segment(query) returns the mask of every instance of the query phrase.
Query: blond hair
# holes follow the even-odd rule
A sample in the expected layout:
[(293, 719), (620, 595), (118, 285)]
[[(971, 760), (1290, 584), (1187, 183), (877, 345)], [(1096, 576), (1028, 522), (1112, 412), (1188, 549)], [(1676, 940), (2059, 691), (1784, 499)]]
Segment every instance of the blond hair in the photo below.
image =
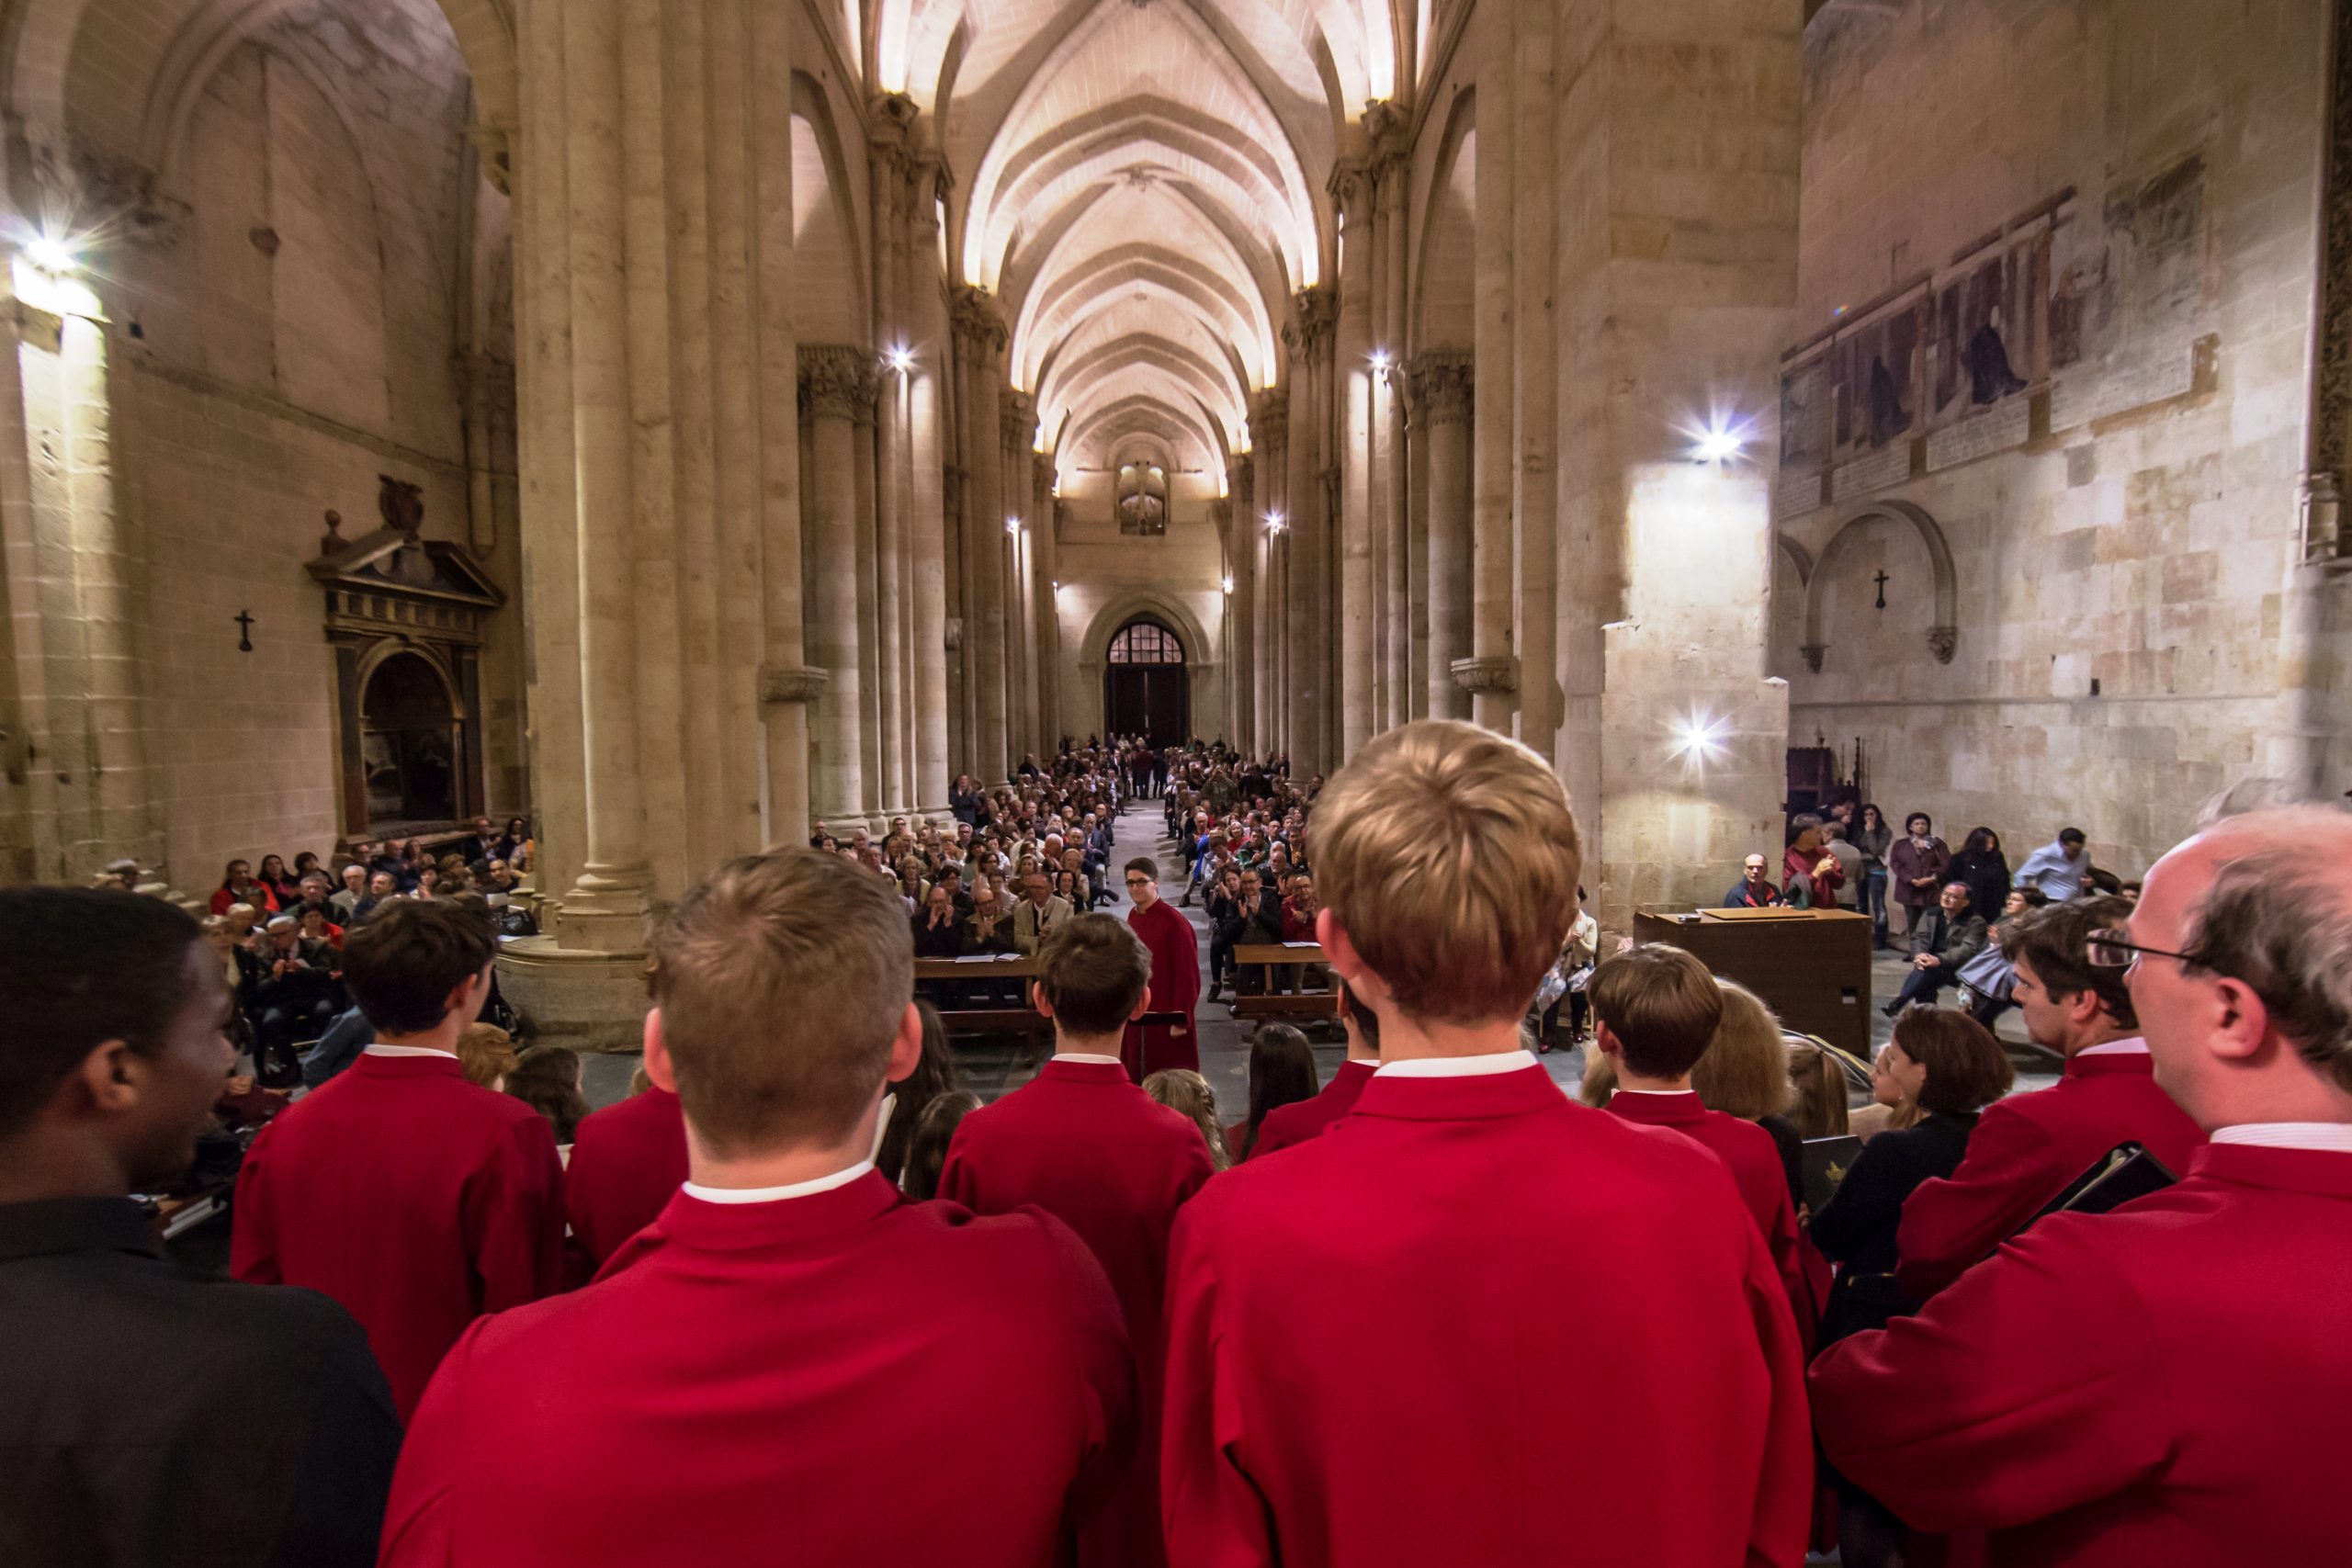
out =
[(1203, 1075), (1191, 1069), (1164, 1069), (1151, 1074), (1142, 1081), (1143, 1090), (1156, 1101), (1187, 1117), (1200, 1129), (1208, 1146), (1215, 1170), (1226, 1170), (1233, 1162), (1217, 1121), (1215, 1092)]
[(1581, 852), (1577, 829), (1560, 780), (1533, 751), (1511, 739), (1459, 721), (1425, 719), (1376, 736), (1326, 787), (1316, 804), (1313, 825), (1317, 891), (1366, 966), (1382, 979), (1405, 1017), (1461, 1024), (1487, 1023), (1523, 1015), (1544, 972), (1555, 961), (1574, 919)]
[(912, 987), (911, 933), (896, 886), (851, 863), (812, 849), (794, 848), (735, 860), (684, 897), (657, 932), (648, 978), (685, 1116), (715, 1154), (731, 1156), (846, 1136), (878, 1094)]
[(514, 1071), (519, 1060), (509, 1032), (496, 1025), (477, 1021), (462, 1031), (457, 1043), (457, 1053), (464, 1077), (478, 1087), (490, 1088)]
[(1711, 1043), (1691, 1070), (1691, 1087), (1708, 1108), (1752, 1122), (1786, 1112), (1792, 1099), (1788, 1053), (1777, 1018), (1758, 997), (1736, 982), (1717, 977), (1724, 1008)]

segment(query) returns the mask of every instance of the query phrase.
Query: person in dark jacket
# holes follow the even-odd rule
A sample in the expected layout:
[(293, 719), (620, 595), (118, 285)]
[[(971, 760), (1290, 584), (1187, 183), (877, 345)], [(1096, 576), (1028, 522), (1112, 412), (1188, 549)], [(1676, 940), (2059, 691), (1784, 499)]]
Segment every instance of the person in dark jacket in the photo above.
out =
[(169, 903), (116, 890), (27, 887), (0, 891), (0, 1009), (11, 1024), (0, 1049), (0, 1559), (15, 1568), (172, 1568), (187, 1563), (372, 1564), (401, 1432), (385, 1382), (358, 1325), (334, 1302), (308, 1291), (242, 1284), (165, 1259), (147, 1214), (130, 1197), (186, 1173), (236, 1055), (221, 1032), (230, 1007), (221, 964), (190, 918)]
[[(1925, 1112), (1910, 1126), (1881, 1132), (1865, 1145), (1827, 1203), (1810, 1222), (1809, 1235), (1821, 1253), (1840, 1268), (1820, 1325), (1819, 1348), (1918, 1311), (1919, 1305), (1896, 1284), (1897, 1236), (1904, 1203), (1921, 1184), (1957, 1170), (1982, 1108), (2007, 1093), (2015, 1070), (1991, 1032), (1957, 1010), (1917, 1009), (1904, 1013), (1872, 1068), (1873, 1097), (1879, 1104)], [(1832, 1472), (1828, 1477), (1840, 1493), (1839, 1536), (1844, 1561), (1859, 1568), (1893, 1562), (1903, 1545), (1904, 1527), (1883, 1506)]]
[(1988, 828), (1980, 827), (1971, 830), (1959, 852), (1953, 856), (1945, 874), (1948, 880), (1961, 883), (1969, 889), (1971, 911), (1989, 924), (2001, 919), (2013, 877), (1996, 833)]
[(1947, 882), (1940, 891), (1939, 905), (1915, 921), (1910, 938), (1914, 966), (1895, 996), (1883, 1010), (1891, 1018), (1917, 1004), (1932, 1004), (1941, 988), (1961, 985), (1961, 969), (1984, 948), (1988, 928), (1985, 920), (1972, 911), (1967, 886), (1956, 881)]
[(1894, 914), (1895, 934), (1907, 935), (1913, 925), (1938, 904), (1938, 891), (1945, 880), (1951, 855), (1946, 842), (1933, 833), (1931, 818), (1924, 812), (1914, 812), (1905, 818), (1905, 836), (1896, 840), (1888, 854), (1890, 907)]

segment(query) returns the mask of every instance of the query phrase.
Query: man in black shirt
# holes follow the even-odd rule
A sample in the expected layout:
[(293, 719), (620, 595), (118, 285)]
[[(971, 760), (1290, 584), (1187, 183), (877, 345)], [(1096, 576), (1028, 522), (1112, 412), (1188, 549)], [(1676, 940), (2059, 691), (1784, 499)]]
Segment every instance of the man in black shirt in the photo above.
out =
[(0, 1561), (13, 1568), (369, 1564), (401, 1435), (388, 1390), (359, 1328), (338, 1304), (308, 1291), (245, 1285), (168, 1262), (130, 1191), (184, 1173), (235, 1054), (222, 1033), (231, 1002), (194, 920), (164, 901), (110, 889), (17, 888), (0, 897)]

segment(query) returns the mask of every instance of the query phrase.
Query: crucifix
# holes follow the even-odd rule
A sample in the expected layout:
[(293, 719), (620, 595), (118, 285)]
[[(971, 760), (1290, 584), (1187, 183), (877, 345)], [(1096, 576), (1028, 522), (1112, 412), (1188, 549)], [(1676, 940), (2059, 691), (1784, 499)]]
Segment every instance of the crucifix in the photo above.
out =
[(241, 626), (241, 640), (239, 646), (239, 651), (250, 653), (253, 649), (253, 645), (250, 639), (250, 629), (254, 621), (249, 611), (241, 611), (239, 615), (234, 618)]
[(1883, 569), (1877, 572), (1874, 580), (1877, 587), (1875, 608), (1882, 611), (1887, 607), (1884, 592), (1885, 585), (1889, 580)]

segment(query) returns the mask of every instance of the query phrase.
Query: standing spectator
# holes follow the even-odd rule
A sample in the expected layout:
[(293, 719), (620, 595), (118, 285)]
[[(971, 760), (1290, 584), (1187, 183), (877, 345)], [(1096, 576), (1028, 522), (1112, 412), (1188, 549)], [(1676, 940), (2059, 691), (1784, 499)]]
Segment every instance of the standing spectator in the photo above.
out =
[(110, 889), (0, 889), (0, 1012), (9, 1022), (0, 1052), (0, 1559), (25, 1568), (170, 1568), (193, 1562), (360, 1568), (371, 1563), (401, 1431), (388, 1392), (360, 1329), (339, 1305), (310, 1292), (256, 1288), (166, 1260), (151, 1219), (130, 1197), (186, 1174), (235, 1055), (220, 1031), (227, 999), (219, 962), (189, 917), (170, 904)]
[(1989, 828), (1980, 827), (1971, 830), (1945, 873), (1948, 881), (1962, 884), (1968, 889), (1972, 911), (1988, 924), (2000, 919), (2012, 886), (2011, 874), (1996, 833)]
[(558, 1286), (561, 1228), (560, 1167), (546, 1122), (524, 1104), (464, 1082), (455, 1047), (491, 994), (493, 942), (486, 921), (458, 902), (392, 902), (349, 935), (344, 957), (345, 983), (379, 1035), (345, 1074), (275, 1120), (249, 1149), (240, 1175), (232, 1238), (232, 1272), (250, 1282), (305, 1284), (342, 1302), (365, 1326), (403, 1417), (413, 1412), (440, 1359), (476, 1316), (529, 1302)]
[(2068, 827), (2062, 829), (2053, 841), (2034, 851), (2017, 872), (2017, 885), (2037, 886), (2051, 903), (2060, 903), (2082, 897), (2089, 888), (2091, 869), (2085, 834), (2078, 829)]
[(1221, 870), (1204, 896), (1204, 906), (1210, 931), (1210, 983), (1205, 1000), (1212, 1003), (1219, 1001), (1222, 987), (1232, 968), (1232, 945), (1243, 912), (1240, 904), (1240, 870), (1230, 864)]
[(1271, 1112), (1318, 1098), (1319, 1084), (1312, 1049), (1304, 1033), (1294, 1026), (1272, 1022), (1260, 1025), (1252, 1035), (1248, 1075), (1250, 1096), (1247, 1118), (1226, 1130), (1226, 1142), (1237, 1163), (1248, 1160), (1255, 1151), (1263, 1122)]
[(1742, 879), (1724, 897), (1723, 908), (1763, 908), (1778, 906), (1783, 902), (1781, 893), (1768, 878), (1768, 861), (1761, 853), (1751, 853), (1744, 860)]
[(227, 863), (222, 883), (210, 897), (209, 908), (213, 915), (224, 915), (235, 905), (245, 904), (266, 912), (274, 912), (277, 907), (276, 893), (252, 878), (249, 861), (240, 858)]
[(1872, 919), (1875, 944), (1883, 948), (1886, 943), (1888, 920), (1886, 892), (1889, 875), (1887, 862), (1894, 836), (1880, 807), (1873, 803), (1863, 803), (1852, 836), (1862, 861), (1862, 911)]
[(1962, 984), (1962, 969), (1985, 947), (1987, 923), (1970, 908), (1971, 889), (1956, 879), (1947, 883), (1940, 891), (1939, 906), (1916, 920), (1911, 934), (1912, 967), (1896, 994), (1881, 1010), (1891, 1019), (1916, 1004), (1932, 1005), (1941, 989)]
[(1915, 812), (1905, 818), (1905, 836), (1894, 843), (1889, 853), (1893, 935), (1907, 935), (1912, 925), (1926, 910), (1935, 907), (1951, 859), (1947, 844), (1933, 833), (1931, 818), (1925, 812)]

